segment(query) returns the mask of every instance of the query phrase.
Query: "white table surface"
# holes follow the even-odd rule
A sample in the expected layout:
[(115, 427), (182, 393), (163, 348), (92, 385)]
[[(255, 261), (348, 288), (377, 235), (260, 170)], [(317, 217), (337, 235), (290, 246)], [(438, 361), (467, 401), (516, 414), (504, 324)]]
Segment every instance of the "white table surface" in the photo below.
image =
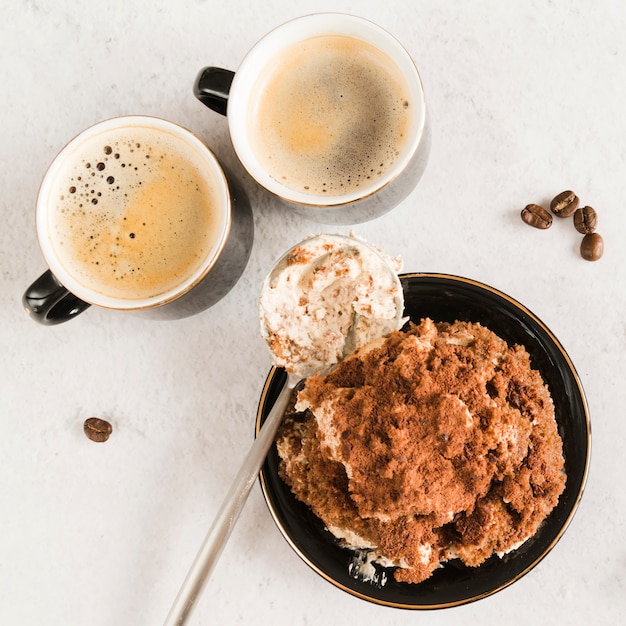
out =
[[(211, 2), (202, 0), (75, 2), (68, 0), (2, 0), (0, 86), (1, 163), (0, 294), (0, 624), (12, 625), (161, 625), (251, 439), (257, 403), (271, 360), (258, 331), (256, 304), (260, 285), (273, 260), (304, 236), (323, 231), (348, 233), (349, 227), (324, 227), (290, 214), (242, 174), (231, 148), (225, 120), (196, 101), (190, 90), (197, 71), (206, 64), (235, 68), (247, 49), (268, 30), (292, 17), (321, 9), (356, 13), (382, 24), (404, 43), (420, 67), (432, 116), (433, 146), (429, 165), (420, 186), (395, 211), (353, 230), (405, 261), (405, 270), (455, 273), (488, 283), (524, 303), (554, 331), (575, 363), (588, 397), (593, 429), (592, 462), (584, 497), (567, 532), (545, 560), (518, 582), (493, 596), (462, 607), (422, 613), (379, 607), (341, 592), (309, 569), (287, 545), (268, 513), (258, 483), (189, 623), (293, 625), (331, 624), (618, 624), (626, 613), (626, 496), (624, 463), (626, 440), (626, 113), (626, 4), (620, 0), (575, 2), (327, 1), (280, 0)], [(34, 231), (34, 205), (40, 179), (57, 151), (73, 134), (101, 119), (128, 113), (154, 114), (181, 123), (199, 134), (241, 178), (254, 206), (255, 240), (247, 270), (228, 296), (207, 312), (180, 321), (158, 322), (92, 308), (75, 321), (52, 328), (37, 325), (21, 310), (21, 293), (45, 269)], [(563, 189), (572, 189), (597, 210), (607, 252), (598, 263), (583, 262), (578, 253), (580, 237), (569, 222), (557, 221), (549, 231), (537, 231), (521, 223), (518, 212), (529, 202), (545, 203)], [(91, 443), (81, 431), (88, 416), (106, 417), (115, 427), (106, 444)]]

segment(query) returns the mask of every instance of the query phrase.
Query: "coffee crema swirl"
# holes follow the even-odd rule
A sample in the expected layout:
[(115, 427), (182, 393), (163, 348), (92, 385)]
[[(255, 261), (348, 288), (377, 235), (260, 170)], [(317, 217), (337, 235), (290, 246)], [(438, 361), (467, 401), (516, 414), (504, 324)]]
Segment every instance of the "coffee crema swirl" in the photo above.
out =
[(306, 194), (342, 196), (368, 186), (386, 174), (407, 145), (413, 116), (409, 85), (396, 64), (383, 52), (365, 41), (345, 35), (322, 35), (307, 39), (283, 50), (259, 79), (256, 87), (258, 104), (251, 113), (249, 120), (253, 147), (258, 159), (273, 178), (290, 189)]
[(49, 197), (54, 206), (49, 212), (50, 237), (55, 253), (67, 272), (76, 280), (91, 290), (113, 298), (140, 300), (165, 294), (183, 283), (199, 269), (213, 249), (219, 237), (223, 212), (217, 180), (183, 140), (163, 130), (139, 127), (128, 127), (104, 131), (78, 146), (56, 177)]

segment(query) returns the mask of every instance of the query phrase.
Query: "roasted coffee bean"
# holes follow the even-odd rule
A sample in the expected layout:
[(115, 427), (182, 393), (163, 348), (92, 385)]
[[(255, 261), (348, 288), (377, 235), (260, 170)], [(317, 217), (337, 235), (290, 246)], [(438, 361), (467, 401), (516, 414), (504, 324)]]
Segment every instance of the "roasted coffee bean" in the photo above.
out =
[(554, 214), (560, 217), (569, 217), (574, 214), (574, 213), (578, 207), (579, 199), (573, 191), (566, 190), (554, 197), (550, 204), (550, 208)]
[(581, 255), (586, 261), (597, 261), (602, 257), (604, 250), (604, 245), (603, 238), (597, 233), (591, 233), (585, 235), (582, 240), (580, 249)]
[(529, 204), (522, 210), (521, 215), (522, 220), (527, 224), (536, 228), (543, 229), (547, 229), (552, 225), (553, 219), (549, 212), (542, 207), (536, 204)]
[(84, 431), (86, 435), (91, 441), (98, 442), (106, 442), (112, 432), (112, 425), (105, 420), (95, 417), (90, 417), (84, 421)]
[(573, 217), (574, 225), (577, 231), (583, 234), (590, 234), (595, 232), (597, 224), (597, 213), (591, 206), (585, 206), (576, 210)]

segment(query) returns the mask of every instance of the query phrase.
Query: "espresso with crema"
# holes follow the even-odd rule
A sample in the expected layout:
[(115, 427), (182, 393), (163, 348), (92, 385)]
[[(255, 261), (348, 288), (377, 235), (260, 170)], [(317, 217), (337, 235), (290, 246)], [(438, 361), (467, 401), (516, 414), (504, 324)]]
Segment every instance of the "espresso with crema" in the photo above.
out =
[(341, 35), (323, 35), (304, 40), (282, 51), (259, 78), (255, 96), (257, 101), (250, 118), (252, 145), (258, 159), (273, 178), (292, 190), (307, 194), (336, 196), (351, 193), (370, 184), (385, 175), (406, 146), (410, 135), (413, 115), (409, 87), (402, 73), (386, 54), (368, 43), (353, 37)]
[(48, 197), (52, 205), (48, 213), (49, 235), (55, 253), (67, 272), (76, 280), (89, 289), (116, 299), (142, 300), (168, 293), (192, 277), (212, 254), (220, 237), (226, 209), (216, 176), (198, 154), (181, 138), (164, 130), (147, 127), (124, 127), (105, 131), (89, 138), (64, 159), (63, 166), (56, 174)]

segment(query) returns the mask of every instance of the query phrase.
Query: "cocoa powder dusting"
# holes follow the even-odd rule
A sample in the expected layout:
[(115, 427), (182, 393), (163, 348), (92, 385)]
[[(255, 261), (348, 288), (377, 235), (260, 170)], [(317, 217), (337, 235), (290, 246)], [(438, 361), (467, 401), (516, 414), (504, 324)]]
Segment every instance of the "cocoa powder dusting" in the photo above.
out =
[(427, 319), (353, 354), (328, 375), (310, 377), (298, 398), (298, 408), (283, 423), (277, 442), (281, 459), (280, 474), (299, 500), (303, 500), (338, 538), (348, 538), (374, 550), (399, 566), (393, 574), (398, 581), (417, 583), (425, 579), (444, 561), (458, 557), (468, 566), (478, 566), (494, 553), (505, 554), (533, 535), (557, 502), (565, 484), (564, 461), (550, 394), (539, 373), (531, 368), (529, 354), (520, 346), (511, 347), (489, 330), (475, 323), (435, 323)]

